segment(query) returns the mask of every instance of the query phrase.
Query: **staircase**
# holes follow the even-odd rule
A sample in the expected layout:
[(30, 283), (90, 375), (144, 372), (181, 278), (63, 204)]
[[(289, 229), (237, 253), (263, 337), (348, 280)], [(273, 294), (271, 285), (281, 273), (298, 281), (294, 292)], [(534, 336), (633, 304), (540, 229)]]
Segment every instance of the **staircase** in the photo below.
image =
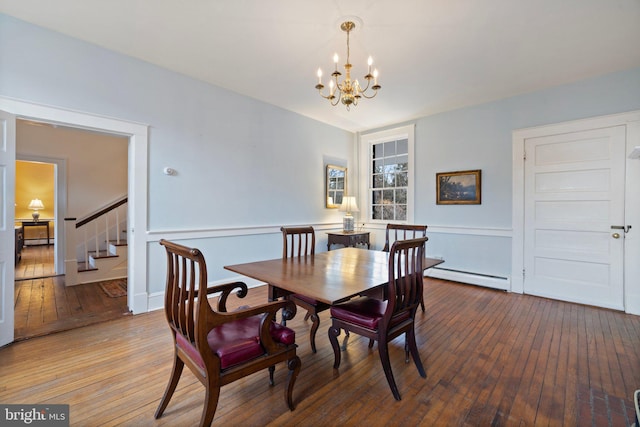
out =
[(87, 283), (123, 278), (127, 278), (127, 260), (128, 250), (126, 240), (121, 240), (120, 242), (112, 241), (108, 242), (105, 250), (95, 251), (87, 251), (87, 260), (78, 262), (78, 276), (79, 280), (78, 284)]
[(69, 286), (123, 278), (127, 278), (127, 260), (128, 250), (126, 238), (127, 198), (125, 196), (84, 219), (77, 221), (73, 218), (65, 218), (66, 253), (65, 258), (66, 285)]

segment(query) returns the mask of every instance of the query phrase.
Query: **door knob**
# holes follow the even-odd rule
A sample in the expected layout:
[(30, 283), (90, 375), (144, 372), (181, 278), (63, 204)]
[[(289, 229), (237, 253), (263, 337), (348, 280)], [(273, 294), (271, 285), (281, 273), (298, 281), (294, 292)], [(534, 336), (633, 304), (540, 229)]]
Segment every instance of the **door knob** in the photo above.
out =
[(616, 239), (620, 238), (620, 234), (618, 233), (614, 233), (613, 232), (612, 237)]

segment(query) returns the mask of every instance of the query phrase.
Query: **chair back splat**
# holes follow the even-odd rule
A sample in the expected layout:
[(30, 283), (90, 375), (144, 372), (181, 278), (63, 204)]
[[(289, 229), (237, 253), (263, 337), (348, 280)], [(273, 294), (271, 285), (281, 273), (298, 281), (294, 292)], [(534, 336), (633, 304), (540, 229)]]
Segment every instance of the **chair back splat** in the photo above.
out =
[(392, 224), (387, 224), (385, 235), (385, 244), (382, 250), (389, 253), (390, 246), (396, 241), (401, 240), (413, 239), (427, 236), (426, 235), (427, 225)]
[(405, 360), (408, 364), (410, 353), (421, 377), (425, 378), (426, 374), (419, 355), (415, 337), (415, 314), (423, 296), (423, 262), (426, 237), (416, 239), (400, 240), (393, 243), (389, 251), (387, 300), (363, 296), (332, 306), (330, 310), (332, 323), (328, 335), (334, 351), (334, 368), (338, 370), (341, 360), (341, 353), (338, 338), (342, 329), (348, 334), (352, 332), (378, 342), (378, 351), (387, 381), (396, 400), (401, 399), (391, 368), (388, 347), (390, 341), (405, 333)]
[[(420, 238), (421, 237), (426, 237), (427, 225), (387, 224), (385, 236), (385, 246), (383, 247), (383, 251), (388, 252), (390, 247), (395, 241)], [(425, 312), (424, 300), (420, 300), (422, 312)]]
[[(165, 297), (165, 314), (173, 337), (174, 359), (169, 381), (155, 414), (156, 419), (161, 417), (175, 391), (185, 364), (206, 388), (204, 407), (199, 426), (209, 426), (213, 420), (222, 386), (261, 370), (269, 370), (269, 384), (273, 386), (275, 365), (283, 361), (289, 368), (288, 383), (283, 395), (290, 410), (294, 409), (292, 394), (295, 381), (301, 366), (300, 360), (296, 353), (295, 332), (275, 322), (276, 313), (282, 309), (284, 318), (292, 318), (296, 310), (295, 304), (287, 301), (278, 301), (228, 312), (226, 307), (229, 296), (235, 291), (237, 298), (244, 298), (248, 292), (247, 285), (241, 281), (208, 287), (206, 263), (203, 254), (197, 249), (187, 247), (161, 239), (160, 244), (165, 247), (167, 256), (167, 267)], [(208, 294), (220, 293), (214, 310), (208, 298)]]
[(283, 258), (302, 257), (315, 254), (315, 234), (312, 226), (308, 226), (304, 227), (281, 227), (283, 238)]

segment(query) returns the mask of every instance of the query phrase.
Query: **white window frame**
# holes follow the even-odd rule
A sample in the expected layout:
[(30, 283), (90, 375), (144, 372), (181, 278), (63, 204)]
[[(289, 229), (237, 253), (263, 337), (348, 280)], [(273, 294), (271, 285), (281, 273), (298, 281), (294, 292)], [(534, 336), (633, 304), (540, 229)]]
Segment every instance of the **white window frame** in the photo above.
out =
[[(384, 224), (391, 222), (396, 223), (414, 223), (415, 197), (414, 198), (415, 181), (415, 172), (414, 152), (415, 140), (414, 136), (415, 130), (415, 124), (409, 125), (387, 130), (360, 135), (359, 152), (359, 176), (360, 192), (361, 220), (369, 223)], [(372, 148), (374, 144), (392, 141), (399, 139), (407, 139), (408, 143), (408, 168), (407, 207), (407, 218), (405, 221), (372, 220), (372, 184), (371, 180), (372, 176)]]

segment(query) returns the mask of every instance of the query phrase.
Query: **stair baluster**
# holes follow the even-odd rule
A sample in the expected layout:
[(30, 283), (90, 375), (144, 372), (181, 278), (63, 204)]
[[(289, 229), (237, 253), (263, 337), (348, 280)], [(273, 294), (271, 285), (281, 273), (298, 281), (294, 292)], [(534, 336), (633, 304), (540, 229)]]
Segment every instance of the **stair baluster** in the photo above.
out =
[[(84, 238), (82, 242), (78, 242), (76, 249), (84, 252), (84, 268), (77, 269), (83, 276), (79, 276), (75, 284), (86, 283), (93, 281), (119, 278), (127, 276), (126, 240), (124, 244), (120, 234), (125, 224), (120, 224), (121, 218), (127, 218), (127, 197), (124, 197), (90, 216), (75, 223), (76, 238), (83, 234)], [(66, 259), (71, 260), (77, 258), (77, 254), (69, 253)], [(90, 223), (93, 223), (93, 229), (89, 231)], [(113, 232), (117, 236), (112, 240)], [(95, 251), (88, 249), (95, 246)], [(76, 229), (83, 227), (82, 232)], [(123, 208), (123, 215), (119, 212)], [(105, 249), (101, 250), (103, 244)]]

